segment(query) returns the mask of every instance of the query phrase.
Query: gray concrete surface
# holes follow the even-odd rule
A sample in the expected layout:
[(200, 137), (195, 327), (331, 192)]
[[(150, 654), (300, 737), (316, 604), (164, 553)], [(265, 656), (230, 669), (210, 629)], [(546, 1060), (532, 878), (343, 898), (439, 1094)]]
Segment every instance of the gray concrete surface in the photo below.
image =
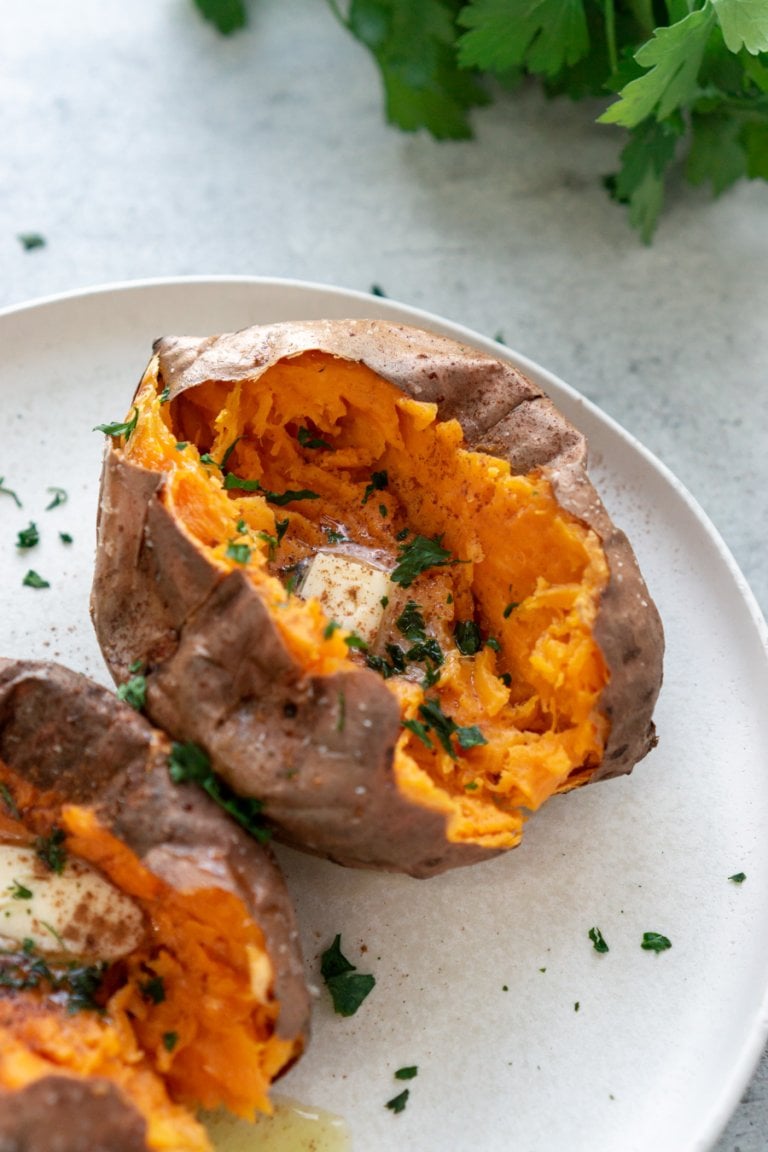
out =
[[(222, 273), (293, 277), (364, 290), (376, 282), (390, 296), (493, 335), (555, 372), (604, 408), (670, 466), (704, 507), (729, 545), (764, 610), (768, 609), (768, 355), (768, 185), (744, 184), (715, 202), (703, 191), (674, 185), (653, 247), (644, 247), (601, 188), (601, 176), (615, 168), (620, 136), (593, 124), (586, 106), (547, 102), (532, 89), (475, 114), (476, 141), (450, 145), (398, 133), (383, 122), (378, 77), (367, 54), (337, 25), (322, 0), (259, 0), (248, 32), (226, 41), (195, 17), (189, 0), (29, 0), (0, 9), (0, 306), (104, 282), (156, 276)], [(766, 1058), (717, 1146), (717, 1152), (757, 1152), (768, 1148), (768, 1062)], [(42, 232), (47, 247), (25, 253), (16, 234)]]

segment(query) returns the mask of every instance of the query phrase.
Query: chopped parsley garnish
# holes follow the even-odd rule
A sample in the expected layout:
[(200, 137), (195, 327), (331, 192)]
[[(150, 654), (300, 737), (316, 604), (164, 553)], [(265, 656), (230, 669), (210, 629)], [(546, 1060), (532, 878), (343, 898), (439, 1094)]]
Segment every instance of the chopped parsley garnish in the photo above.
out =
[(340, 733), (344, 731), (346, 722), (346, 697), (344, 691), (339, 691), (337, 696), (338, 706), (338, 710), (336, 727), (336, 731)]
[(498, 639), (492, 637), (488, 637), (485, 642), (486, 646), (487, 647), (498, 653), (501, 651), (501, 645)]
[(29, 569), (22, 580), (22, 585), (38, 589), (50, 588), (50, 583), (42, 577), (34, 570)]
[(408, 1066), (402, 1067), (395, 1071), (394, 1075), (395, 1079), (403, 1081), (411, 1080), (417, 1076), (418, 1072), (418, 1066)]
[(12, 893), (12, 898), (16, 900), (28, 900), (33, 898), (33, 891), (14, 879), (11, 885), (8, 886)]
[(746, 874), (743, 872), (739, 872), (728, 877), (729, 880), (737, 884), (740, 884), (744, 882), (746, 878)]
[(139, 413), (138, 407), (134, 406), (132, 409), (133, 416), (125, 422), (116, 422), (103, 424), (95, 426), (93, 430), (101, 432), (112, 437), (118, 437), (123, 436), (127, 442), (137, 425)]
[(46, 238), (39, 233), (34, 232), (23, 233), (17, 234), (17, 238), (25, 251), (30, 251), (41, 248), (46, 246)]
[(304, 427), (299, 427), (297, 434), (297, 438), (300, 445), (308, 449), (326, 449), (333, 450), (332, 445), (323, 439), (312, 434), (308, 428)]
[(64, 532), (59, 532), (59, 538), (62, 543), (67, 544), (73, 544), (73, 538), (70, 533)]
[(462, 751), (488, 743), (478, 726), (458, 726), (454, 720), (443, 712), (440, 702), (437, 698), (428, 698), (419, 707), (419, 712), (425, 722), (426, 728), (433, 731), (443, 748), (452, 759), (457, 760), (457, 752), (452, 740), (454, 735)]
[(281, 542), (290, 524), (290, 519), (288, 518), (281, 520), (275, 518), (275, 531), (278, 544)]
[(65, 834), (61, 828), (54, 827), (48, 836), (40, 836), (35, 839), (34, 846), (36, 854), (49, 870), (59, 875), (63, 873), (66, 864), (67, 856), (66, 849), (64, 848)]
[(259, 531), (257, 534), (258, 539), (267, 544), (268, 548), (268, 559), (272, 560), (275, 558), (278, 545), (277, 537), (264, 531)]
[(137, 659), (130, 664), (128, 670), (132, 675), (138, 673), (142, 670), (143, 666), (143, 662), (141, 659)]
[(417, 736), (420, 741), (427, 747), (431, 749), (435, 748), (428, 734), (428, 727), (416, 720), (403, 720), (403, 727), (407, 729)]
[(472, 620), (457, 621), (454, 628), (454, 636), (459, 652), (466, 656), (472, 656), (479, 652), (482, 646), (482, 641), (479, 626)]
[[(107, 967), (104, 963), (82, 965), (73, 963), (49, 965), (42, 956), (37, 955), (34, 941), (27, 937), (23, 942), (20, 951), (3, 950), (0, 954), (0, 988), (24, 991), (47, 985), (53, 993), (62, 995), (68, 1013), (84, 1010), (103, 1011), (96, 998)], [(55, 931), (54, 936), (62, 943)], [(43, 925), (51, 931), (50, 925)]]
[(45, 510), (51, 510), (67, 502), (68, 496), (67, 491), (60, 487), (48, 487), (47, 491), (52, 494), (51, 502), (47, 505)]
[(588, 933), (588, 938), (592, 941), (594, 950), (600, 953), (606, 953), (609, 951), (609, 947), (602, 935), (600, 929), (596, 927), (592, 927)]
[(321, 957), (321, 974), (332, 998), (334, 1009), (337, 1014), (347, 1017), (354, 1015), (375, 985), (374, 975), (358, 973), (355, 966), (342, 954), (340, 944), (341, 936), (337, 933), (333, 942)]
[(3, 802), (9, 813), (15, 819), (20, 819), (20, 813), (13, 796), (8, 787), (5, 783), (0, 783), (0, 798)]
[(520, 602), (509, 602), (505, 607), (503, 611), (503, 616), (506, 620), (511, 615), (514, 610), (520, 606)]
[(367, 651), (368, 645), (366, 641), (355, 632), (354, 631), (344, 637), (344, 641), (349, 648), (363, 651)]
[(138, 712), (141, 712), (145, 705), (146, 699), (147, 682), (145, 675), (133, 675), (130, 679), (119, 686), (117, 690), (117, 697)]
[(247, 543), (238, 543), (231, 541), (227, 545), (225, 556), (238, 564), (245, 565), (250, 561), (252, 549)]
[(163, 1033), (162, 1040), (164, 1048), (170, 1053), (174, 1050), (178, 1042), (178, 1034), (174, 1031), (168, 1031)]
[(432, 538), (416, 535), (407, 543), (401, 545), (398, 555), (398, 563), (391, 575), (391, 580), (405, 588), (409, 587), (417, 577), (429, 568), (447, 566), (461, 562), (451, 557), (451, 553), (442, 546), (442, 535)]
[(396, 534), (395, 538), (397, 542), (401, 542), (405, 540), (410, 533), (410, 528), (406, 527)]
[(236, 489), (247, 491), (260, 492), (268, 502), (280, 506), (286, 505), (294, 501), (314, 499), (320, 499), (319, 494), (307, 489), (297, 490), (288, 490), (282, 493), (273, 492), (264, 488), (258, 480), (250, 480), (237, 477), (232, 473), (228, 473), (224, 481), (224, 487), (229, 490)]
[(242, 436), (238, 436), (226, 449), (219, 466), (223, 472), (233, 452), (237, 444), (242, 438)]
[(166, 995), (164, 982), (162, 976), (154, 976), (138, 984), (139, 991), (143, 999), (156, 1005), (165, 1001)]
[(174, 742), (168, 762), (169, 773), (174, 783), (191, 782), (197, 784), (259, 842), (264, 843), (270, 839), (271, 833), (262, 821), (263, 804), (255, 798), (238, 796), (230, 787), (213, 772), (209, 759), (204, 750), (194, 743), (183, 744)]
[(395, 623), (398, 630), (408, 639), (414, 641), (423, 639), (426, 634), (426, 627), (424, 618), (416, 602), (409, 599)]
[(161, 392), (159, 396), (159, 403), (164, 404), (168, 402), (170, 398), (170, 386), (165, 386)]
[(380, 471), (374, 471), (371, 475), (371, 479), (365, 489), (361, 504), (365, 505), (373, 494), (377, 491), (382, 491), (388, 487), (388, 474), (385, 469)]
[(174, 444), (177, 451), (184, 451), (188, 445), (188, 441), (179, 441)]
[(342, 533), (330, 528), (325, 528), (324, 532), (329, 543), (334, 544), (348, 542), (348, 538)]
[(376, 283), (371, 285), (370, 291), (372, 295), (383, 298), (387, 298), (387, 293)]
[(331, 620), (325, 627), (323, 633), (323, 638), (327, 640), (333, 636), (334, 632), (338, 630), (341, 626), (337, 621)]
[(27, 528), (19, 531), (17, 537), (17, 548), (22, 549), (28, 549), (36, 546), (39, 542), (39, 532), (35, 523), (31, 521)]
[(406, 1088), (396, 1096), (388, 1101), (385, 1106), (395, 1114), (398, 1114), (404, 1111), (410, 1094), (410, 1089)]
[(672, 947), (671, 941), (666, 937), (656, 932), (644, 932), (641, 944), (642, 949), (659, 953)]
[(14, 501), (19, 508), (21, 508), (22, 504), (16, 492), (4, 485), (4, 477), (0, 477), (0, 494), (9, 495)]
[(383, 504), (379, 504), (379, 513), (382, 518), (387, 518), (389, 511), (386, 505), (382, 503)]

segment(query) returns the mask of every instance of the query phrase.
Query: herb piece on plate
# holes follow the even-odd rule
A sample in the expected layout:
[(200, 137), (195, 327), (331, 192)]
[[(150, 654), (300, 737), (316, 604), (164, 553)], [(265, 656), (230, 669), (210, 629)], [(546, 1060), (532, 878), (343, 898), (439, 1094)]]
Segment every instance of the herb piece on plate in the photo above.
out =
[(594, 950), (599, 953), (606, 953), (609, 951), (609, 947), (604, 938), (599, 928), (593, 926), (588, 933), (588, 938), (592, 941)]
[(328, 949), (321, 956), (321, 974), (330, 993), (336, 1013), (346, 1017), (354, 1015), (375, 985), (374, 975), (358, 973), (356, 967), (341, 952), (341, 935), (337, 934)]
[(672, 943), (667, 937), (656, 932), (644, 932), (641, 944), (642, 949), (659, 953), (667, 950), (672, 947)]

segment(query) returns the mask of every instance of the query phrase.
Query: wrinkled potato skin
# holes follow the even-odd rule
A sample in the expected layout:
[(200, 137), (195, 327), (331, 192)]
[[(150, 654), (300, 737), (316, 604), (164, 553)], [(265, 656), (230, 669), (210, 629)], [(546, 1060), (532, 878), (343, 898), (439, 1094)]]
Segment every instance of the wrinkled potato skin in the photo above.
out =
[[(148, 666), (147, 713), (177, 739), (193, 740), (207, 749), (215, 768), (236, 790), (260, 797), (280, 839), (348, 865), (380, 867), (425, 876), (496, 855), (496, 850), (446, 841), (444, 815), (411, 805), (395, 791), (391, 757), (400, 727), (397, 703), (379, 676), (366, 669), (320, 679), (305, 676), (291, 658), (254, 587), (240, 571), (222, 577), (180, 531), (159, 501), (164, 477), (124, 461), (112, 440), (107, 447), (102, 481), (92, 613), (101, 648), (116, 682), (126, 680), (131, 662), (141, 658)], [(437, 403), (440, 418), (460, 421), (469, 447), (506, 459), (517, 475), (539, 469), (551, 482), (560, 504), (597, 532), (606, 551), (611, 577), (603, 595), (595, 633), (612, 674), (600, 704), (612, 723), (604, 760), (591, 779), (624, 774), (655, 745), (652, 711), (661, 682), (664, 633), (626, 537), (613, 526), (586, 473), (586, 442), (532, 382), (510, 365), (448, 339), (416, 329), (369, 320), (276, 323), (207, 339), (167, 338), (156, 343), (160, 374), (172, 398), (206, 380), (254, 380), (283, 358), (314, 350), (363, 364), (416, 400)], [(339, 692), (346, 694), (346, 721), (342, 732), (336, 731)]]
[(122, 1096), (117, 1088), (106, 1080), (81, 1081), (71, 1077), (50, 1075), (34, 1082), (16, 1093), (0, 1093), (0, 1152), (126, 1152), (150, 1152), (146, 1143), (146, 1123), (139, 1114)]
[(270, 851), (258, 844), (219, 809), (196, 785), (173, 785), (167, 767), (170, 741), (108, 690), (75, 673), (53, 664), (0, 660), (0, 760), (41, 789), (53, 788), (71, 802), (93, 807), (101, 824), (126, 843), (151, 871), (179, 890), (212, 887), (227, 889), (239, 897), (263, 931), (274, 971), (274, 989), (280, 1008), (276, 1031), (282, 1038), (305, 1037), (308, 1030), (309, 1002), (293, 910), (281, 875)]

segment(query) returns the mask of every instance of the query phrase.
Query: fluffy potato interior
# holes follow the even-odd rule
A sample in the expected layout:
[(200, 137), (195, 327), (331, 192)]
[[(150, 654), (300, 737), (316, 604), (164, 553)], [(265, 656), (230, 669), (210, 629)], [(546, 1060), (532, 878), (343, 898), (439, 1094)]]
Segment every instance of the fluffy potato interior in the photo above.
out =
[[(41, 795), (0, 764), (5, 812), (0, 815), (0, 839), (7, 844), (57, 844), (56, 867), (65, 868), (70, 857), (91, 865), (142, 911), (146, 928), (141, 943), (119, 959), (86, 967), (63, 947), (58, 955), (43, 954), (26, 940), (0, 952), (0, 1086), (13, 1091), (50, 1074), (108, 1078), (118, 1086), (147, 1121), (147, 1146), (160, 1152), (210, 1152), (209, 1139), (189, 1108), (225, 1106), (242, 1117), (272, 1110), (266, 1095), (272, 1078), (296, 1055), (294, 1044), (273, 1034), (278, 1005), (272, 995), (272, 970), (261, 932), (235, 894), (218, 887), (179, 892), (146, 868), (132, 851), (100, 824), (93, 809), (65, 804), (53, 794)], [(40, 876), (28, 889), (45, 886), (46, 866), (41, 855)]]
[[(592, 633), (608, 570), (600, 541), (592, 531), (561, 508), (543, 475), (514, 476), (505, 461), (467, 448), (458, 421), (438, 421), (436, 405), (413, 400), (363, 366), (316, 352), (279, 362), (253, 383), (204, 383), (168, 401), (152, 364), (138, 394), (136, 427), (120, 449), (128, 460), (166, 474), (162, 498), (180, 526), (223, 572), (241, 566), (270, 606), (285, 644), (307, 673), (320, 676), (365, 663), (381, 672), (400, 704), (403, 726), (394, 761), (398, 788), (414, 801), (446, 813), (448, 839), (506, 848), (518, 842), (525, 816), (552, 794), (584, 782), (601, 759), (609, 724), (596, 705), (609, 673)], [(393, 574), (378, 639), (364, 651), (344, 628), (334, 628), (316, 598), (305, 601), (291, 589), (309, 558), (320, 551), (356, 556)], [(404, 563), (411, 577), (397, 579)]]

